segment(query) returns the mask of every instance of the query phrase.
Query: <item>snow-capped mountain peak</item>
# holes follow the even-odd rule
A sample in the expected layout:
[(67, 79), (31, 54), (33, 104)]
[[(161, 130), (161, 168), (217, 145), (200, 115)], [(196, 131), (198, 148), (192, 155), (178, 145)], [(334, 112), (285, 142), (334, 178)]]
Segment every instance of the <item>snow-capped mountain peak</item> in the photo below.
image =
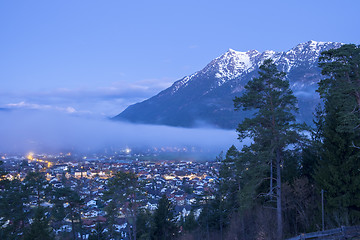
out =
[(183, 78), (175, 82), (172, 86), (146, 101), (130, 106), (115, 119), (123, 119), (141, 123), (162, 124), (177, 126), (195, 126), (199, 121), (225, 128), (235, 128), (237, 123), (242, 119), (247, 116), (245, 112), (234, 112), (233, 105), (234, 96), (241, 96), (247, 82), (257, 75), (257, 71), (264, 60), (271, 58), (280, 70), (285, 72), (294, 93), (299, 99), (300, 118), (309, 122), (312, 118), (312, 108), (318, 103), (319, 98), (315, 91), (317, 87), (316, 83), (322, 78), (317, 62), (321, 52), (334, 48), (340, 47), (342, 43), (328, 42), (317, 42), (312, 40), (307, 42), (298, 44), (288, 51), (278, 52), (269, 50), (262, 52), (251, 50), (243, 52), (230, 49), (220, 56), (213, 60), (201, 70)]
[(256, 50), (250, 50), (246, 52), (237, 51), (231, 48), (226, 52), (212, 61), (202, 70), (197, 73), (212, 75), (218, 79), (221, 84), (231, 79), (238, 78), (242, 75), (254, 70), (262, 64), (265, 59), (272, 58), (282, 71), (289, 72), (292, 68), (296, 67), (305, 62), (311, 65), (316, 64), (318, 58), (321, 52), (331, 48), (341, 46), (341, 43), (327, 42), (319, 42), (311, 40), (307, 42), (298, 44), (298, 45), (286, 52), (276, 52), (271, 50), (267, 50), (261, 53)]
[(255, 50), (244, 52), (237, 51), (230, 48), (227, 52), (211, 61), (201, 72), (202, 74), (209, 75), (213, 75), (215, 78), (220, 79), (219, 83), (223, 83), (228, 80), (238, 77), (244, 73), (245, 73), (250, 69), (252, 69), (255, 63), (255, 57), (261, 53)]
[(312, 66), (317, 65), (317, 60), (321, 52), (328, 49), (341, 46), (341, 43), (327, 42), (317, 42), (312, 40), (307, 42), (299, 44), (293, 48), (285, 52), (276, 52), (271, 50), (267, 50), (261, 53), (256, 50), (250, 50), (246, 52), (237, 51), (233, 49), (229, 48), (228, 51), (211, 61), (205, 68), (174, 83), (171, 93), (174, 94), (179, 90), (187, 86), (195, 79), (213, 79), (209, 83), (210, 87), (209, 91), (212, 91), (214, 88), (219, 87), (226, 83), (235, 79), (240, 79), (245, 75), (253, 71), (257, 70), (264, 60), (271, 58), (278, 66), (280, 70), (288, 73), (293, 69), (303, 65)]
[(300, 67), (298, 66), (303, 65), (312, 66), (317, 65), (317, 61), (321, 53), (322, 52), (329, 49), (339, 47), (343, 44), (334, 42), (319, 42), (311, 40), (310, 41), (303, 43), (298, 44), (298, 45), (286, 52), (285, 51), (277, 63), (278, 67), (283, 71), (288, 72), (295, 67)]
[(227, 52), (230, 53), (235, 54), (239, 51), (237, 51), (233, 49), (229, 48)]

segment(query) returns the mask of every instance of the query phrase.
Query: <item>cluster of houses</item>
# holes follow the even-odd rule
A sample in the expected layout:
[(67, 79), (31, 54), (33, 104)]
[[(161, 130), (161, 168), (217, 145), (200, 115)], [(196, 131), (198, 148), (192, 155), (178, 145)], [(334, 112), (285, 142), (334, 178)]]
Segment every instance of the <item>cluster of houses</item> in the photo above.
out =
[[(158, 202), (163, 195), (166, 195), (173, 204), (178, 218), (186, 217), (193, 208), (195, 216), (200, 215), (200, 209), (194, 209), (194, 205), (197, 201), (205, 196), (210, 197), (215, 187), (215, 178), (218, 167), (218, 163), (214, 161), (146, 161), (110, 158), (86, 158), (88, 157), (74, 158), (67, 156), (50, 157), (48, 156), (32, 156), (30, 160), (30, 157), (17, 159), (9, 157), (3, 159), (5, 167), (8, 173), (7, 178), (12, 179), (17, 178), (22, 179), (26, 176), (26, 172), (38, 170), (44, 173), (49, 184), (56, 188), (64, 188), (64, 183), (63, 179), (66, 179), (67, 183), (72, 189), (77, 191), (84, 203), (81, 207), (81, 217), (82, 223), (87, 232), (92, 232), (95, 228), (97, 223), (106, 222), (106, 213), (104, 209), (108, 202), (104, 200), (103, 196), (107, 189), (107, 181), (118, 171), (132, 172), (136, 174), (143, 187), (142, 186), (143, 197), (140, 199), (141, 203), (141, 207), (147, 209), (151, 212), (156, 210)], [(115, 227), (118, 232), (126, 238), (126, 230), (127, 224), (125, 220), (125, 215), (120, 209)], [(57, 234), (64, 232), (71, 232), (71, 224), (69, 219), (64, 219), (63, 224), (55, 230)], [(53, 203), (44, 201), (41, 205), (51, 208)]]

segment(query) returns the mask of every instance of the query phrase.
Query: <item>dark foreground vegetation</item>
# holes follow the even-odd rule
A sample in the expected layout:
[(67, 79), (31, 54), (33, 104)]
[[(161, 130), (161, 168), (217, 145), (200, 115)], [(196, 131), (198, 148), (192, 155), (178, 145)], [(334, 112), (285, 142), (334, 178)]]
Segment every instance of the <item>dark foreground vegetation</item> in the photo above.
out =
[[(147, 211), (139, 205), (138, 199), (143, 197), (142, 186), (136, 175), (130, 172), (119, 172), (107, 182), (108, 191), (104, 194), (106, 221), (97, 225), (96, 230), (85, 238), (92, 239), (265, 239), (282, 239), (300, 234), (300, 233), (360, 224), (360, 47), (349, 44), (322, 53), (319, 63), (326, 78), (319, 83), (318, 92), (323, 101), (314, 114), (314, 125), (310, 127), (296, 122), (294, 114), (297, 110), (297, 103), (284, 73), (279, 72), (271, 60), (266, 60), (260, 68), (259, 75), (246, 85), (244, 94), (234, 100), (236, 110), (240, 109), (253, 111), (253, 117), (245, 119), (237, 128), (240, 141), (246, 138), (253, 139), (252, 144), (241, 149), (231, 146), (225, 155), (219, 155), (220, 168), (216, 173), (216, 188), (199, 197), (187, 217), (175, 218), (172, 204), (165, 195), (159, 200), (157, 210)], [(2, 225), (0, 231), (0, 239), (55, 239), (49, 223), (55, 224), (66, 215), (71, 220), (72, 230), (69, 234), (56, 238), (69, 239), (82, 239), (81, 199), (77, 192), (67, 188), (59, 189), (52, 193), (54, 206), (51, 212), (40, 206), (40, 200), (46, 197), (45, 181), (41, 173), (29, 173), (23, 183), (2, 179), (0, 208)], [(114, 229), (115, 219), (121, 207), (127, 226), (127, 236), (120, 236)], [(23, 204), (30, 195), (36, 198), (39, 204), (29, 212), (24, 211)], [(61, 206), (65, 203), (70, 206), (64, 210)]]
[[(243, 96), (234, 100), (236, 109), (254, 110), (253, 118), (244, 120), (237, 129), (240, 140), (250, 136), (254, 142), (239, 151), (232, 146), (223, 158), (219, 176), (218, 190), (212, 203), (211, 216), (217, 216), (216, 220), (209, 223), (216, 234), (220, 234), (219, 239), (281, 239), (305, 232), (310, 232), (342, 226), (356, 225), (360, 223), (360, 70), (360, 48), (354, 45), (344, 45), (340, 48), (323, 52), (318, 64), (322, 67), (322, 73), (326, 78), (319, 83), (318, 91), (323, 101), (314, 114), (314, 127), (308, 127), (295, 122), (296, 100), (291, 91), (283, 73), (279, 73), (270, 60), (264, 62), (259, 71), (259, 77), (254, 79), (247, 84)], [(324, 209), (322, 212), (322, 193), (324, 198)]]
[[(309, 127), (296, 123), (293, 114), (296, 110), (296, 100), (291, 91), (283, 73), (279, 73), (270, 60), (264, 62), (259, 71), (259, 77), (254, 79), (247, 84), (243, 96), (234, 100), (236, 109), (254, 110), (253, 118), (244, 120), (237, 129), (240, 140), (250, 136), (254, 142), (238, 151), (233, 145), (223, 158), (218, 180), (218, 189), (213, 200), (209, 202), (209, 209), (205, 208), (203, 212), (209, 211), (207, 224), (211, 226), (200, 226), (201, 230), (207, 229), (217, 235), (214, 239), (281, 239), (302, 233), (344, 226), (356, 225), (360, 223), (360, 73), (360, 48), (354, 45), (344, 45), (340, 48), (323, 52), (319, 63), (326, 78), (319, 83), (318, 91), (323, 101), (314, 114), (314, 127)], [(322, 193), (324, 198), (324, 211), (322, 211)]]

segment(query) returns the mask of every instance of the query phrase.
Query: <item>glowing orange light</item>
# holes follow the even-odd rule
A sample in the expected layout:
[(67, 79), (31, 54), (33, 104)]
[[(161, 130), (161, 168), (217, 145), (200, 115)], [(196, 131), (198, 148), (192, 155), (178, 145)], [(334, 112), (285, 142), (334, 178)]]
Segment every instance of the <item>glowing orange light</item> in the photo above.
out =
[(27, 155), (27, 159), (32, 161), (34, 159), (33, 155), (35, 154), (32, 152), (31, 152)]

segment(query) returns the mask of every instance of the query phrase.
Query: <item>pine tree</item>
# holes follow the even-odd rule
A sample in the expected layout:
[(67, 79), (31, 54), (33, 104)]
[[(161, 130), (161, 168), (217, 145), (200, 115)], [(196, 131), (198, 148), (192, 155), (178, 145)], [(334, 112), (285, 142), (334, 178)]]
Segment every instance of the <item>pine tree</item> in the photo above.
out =
[[(127, 172), (119, 171), (109, 180), (107, 185), (109, 189), (105, 194), (104, 197), (105, 200), (112, 200), (110, 206), (113, 210), (117, 208), (123, 208), (123, 211), (128, 224), (127, 225), (127, 229), (130, 239), (136, 240), (136, 234), (137, 230), (136, 221), (136, 216), (139, 205), (136, 198), (140, 196), (140, 185), (136, 174), (131, 172)], [(112, 214), (116, 212), (108, 208), (108, 217), (114, 220), (114, 217), (109, 215), (110, 212)], [(107, 226), (111, 229), (114, 228), (111, 226)], [(111, 224), (110, 222), (107, 223)]]
[[(82, 206), (84, 203), (83, 199), (81, 199), (80, 195), (75, 191), (67, 187), (65, 188), (61, 188), (56, 190), (54, 194), (58, 199), (58, 201), (56, 201), (56, 204), (61, 204), (68, 203), (69, 205), (65, 210), (67, 215), (66, 215), (71, 221), (72, 229), (72, 233), (73, 239), (77, 239), (76, 238), (77, 233), (80, 233), (82, 236), (82, 223), (81, 216)], [(60, 214), (59, 216), (55, 216), (60, 218), (61, 216)]]
[(105, 233), (104, 232), (104, 228), (103, 224), (99, 223), (97, 223), (95, 227), (95, 231), (91, 234), (89, 236), (88, 240), (106, 240), (109, 238), (107, 238)]
[(29, 195), (34, 197), (35, 198), (36, 198), (37, 207), (40, 207), (40, 205), (44, 200), (44, 198), (49, 189), (47, 188), (48, 184), (45, 177), (44, 173), (40, 172), (29, 172), (26, 176), (24, 180), (26, 191), (28, 191)]
[(300, 172), (302, 177), (306, 177), (312, 184), (315, 180), (313, 179), (316, 167), (320, 159), (320, 154), (322, 147), (323, 138), (324, 118), (324, 112), (323, 107), (319, 104), (315, 110), (314, 117), (313, 121), (314, 125), (310, 130), (311, 138), (303, 148), (301, 154), (301, 168)]
[(117, 235), (118, 235), (115, 230), (115, 226), (117, 217), (118, 217), (118, 213), (117, 206), (114, 200), (111, 199), (108, 203), (105, 208), (106, 216), (105, 214), (106, 220), (106, 222), (105, 223), (108, 230), (108, 233), (109, 237), (114, 237)]
[(352, 44), (348, 44), (336, 49), (332, 49), (323, 53), (319, 61), (322, 68), (322, 73), (327, 77), (319, 83), (319, 92), (321, 97), (324, 101), (324, 110), (325, 114), (323, 132), (323, 142), (318, 167), (315, 175), (315, 179), (321, 189), (325, 190), (325, 197), (327, 201), (327, 215), (334, 221), (335, 225), (339, 225), (360, 224), (360, 177), (358, 169), (360, 164), (360, 48)]
[(221, 160), (221, 163), (219, 173), (218, 187), (226, 199), (230, 202), (229, 204), (235, 208), (237, 208), (236, 195), (237, 190), (242, 187), (240, 187), (240, 183), (241, 177), (237, 167), (237, 162), (239, 161), (239, 157), (240, 153), (233, 144), (228, 150), (226, 154), (224, 159)]
[(137, 239), (140, 240), (150, 240), (151, 234), (151, 227), (152, 221), (151, 217), (152, 217), (151, 213), (148, 210), (140, 209), (137, 215), (136, 224), (138, 226), (136, 234), (137, 234)]
[(340, 122), (337, 127), (337, 131), (353, 134), (354, 132), (358, 137), (360, 134), (360, 47), (353, 44), (347, 44), (337, 49), (332, 49), (321, 53), (322, 56), (319, 59), (319, 64), (322, 69), (322, 74), (328, 77), (320, 81), (318, 90), (321, 97), (325, 100), (333, 99), (332, 104), (336, 104), (335, 106), (327, 104), (325, 108), (326, 112), (330, 108), (338, 106), (337, 112)]
[[(246, 118), (238, 127), (239, 139), (251, 138), (253, 142), (250, 147), (251, 151), (255, 152), (257, 156), (267, 162), (270, 166), (270, 185), (269, 196), (272, 197), (274, 188), (276, 189), (277, 211), (277, 233), (278, 239), (282, 239), (283, 230), (281, 197), (281, 171), (283, 164), (285, 151), (286, 147), (297, 142), (300, 137), (298, 133), (300, 126), (296, 124), (294, 114), (297, 110), (297, 101), (289, 86), (289, 82), (285, 80), (285, 73), (279, 72), (271, 59), (268, 59), (260, 66), (259, 77), (253, 79), (246, 84), (244, 94), (240, 97), (234, 99), (235, 110), (250, 110), (254, 111), (253, 118)], [(275, 165), (276, 173), (276, 188), (273, 187), (273, 181), (274, 177), (273, 170), (273, 165)]]
[(28, 197), (27, 191), (24, 191), (21, 181), (16, 179), (11, 181), (4, 179), (0, 181), (1, 188), (0, 195), (1, 200), (0, 203), (0, 223), (2, 227), (0, 229), (0, 239), (17, 239), (17, 237), (23, 233), (25, 223), (27, 219), (28, 212), (25, 211), (24, 207), (24, 203), (28, 201), (29, 195)]
[[(232, 218), (239, 217), (242, 227), (241, 231), (244, 232), (245, 225), (244, 212), (254, 206), (256, 202), (254, 200), (258, 194), (262, 185), (261, 183), (265, 177), (264, 164), (255, 157), (248, 148), (244, 147), (240, 152), (233, 144), (228, 150), (224, 158), (220, 156), (217, 158), (220, 163), (219, 173), (216, 183), (215, 199), (211, 201), (209, 211), (209, 223), (213, 223), (210, 228), (215, 228), (219, 230), (220, 234), (220, 238), (222, 238), (230, 225)], [(200, 217), (204, 217), (203, 213)]]
[(195, 218), (194, 211), (192, 211), (194, 210), (190, 211), (189, 215), (185, 217), (184, 224), (183, 222), (183, 227), (184, 231), (190, 232), (196, 229), (198, 224)]
[(163, 195), (159, 201), (158, 206), (158, 207), (155, 211), (153, 217), (153, 227), (151, 239), (158, 240), (166, 240), (175, 239), (178, 232), (178, 228), (176, 224), (176, 220), (174, 214), (174, 208), (171, 202), (167, 199), (166, 195)]
[(40, 207), (35, 210), (35, 213), (33, 221), (29, 228), (25, 233), (24, 236), (24, 240), (48, 240), (55, 239), (53, 238), (51, 229), (49, 225), (49, 221), (46, 216), (45, 213), (45, 209)]
[(215, 198), (213, 202), (213, 208), (212, 217), (219, 219), (215, 223), (217, 224), (220, 231), (220, 239), (222, 239), (224, 234), (224, 229), (228, 226), (230, 219), (231, 213), (237, 210), (239, 206), (238, 205), (237, 196), (239, 184), (239, 175), (236, 167), (236, 163), (239, 159), (239, 152), (233, 144), (227, 152), (224, 159), (221, 155), (217, 158), (220, 160), (220, 165), (219, 174), (216, 183), (217, 187), (217, 191), (215, 193)]

